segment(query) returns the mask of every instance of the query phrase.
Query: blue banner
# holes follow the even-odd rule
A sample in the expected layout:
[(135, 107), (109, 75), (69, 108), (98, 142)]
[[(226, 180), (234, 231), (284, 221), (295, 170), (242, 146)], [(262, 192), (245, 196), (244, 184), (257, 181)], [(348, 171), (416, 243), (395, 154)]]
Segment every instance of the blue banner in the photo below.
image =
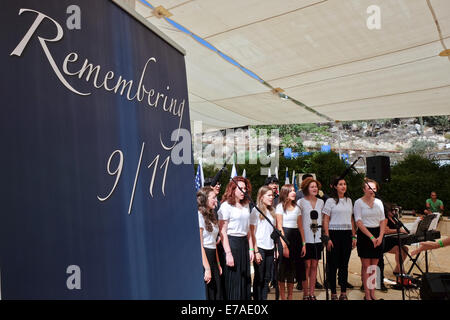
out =
[(3, 299), (204, 299), (204, 291), (192, 161), (188, 96), (184, 55), (111, 0), (62, 0), (9, 0), (2, 2), (0, 38), (1, 95), (0, 116), (1, 165), (0, 262), (1, 295)]

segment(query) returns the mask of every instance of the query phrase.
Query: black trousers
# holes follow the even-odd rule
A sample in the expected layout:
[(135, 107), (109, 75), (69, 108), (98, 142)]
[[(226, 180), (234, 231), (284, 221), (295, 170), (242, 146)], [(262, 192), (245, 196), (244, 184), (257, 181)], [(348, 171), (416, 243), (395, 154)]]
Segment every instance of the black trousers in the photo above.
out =
[(338, 270), (339, 283), (341, 287), (341, 292), (346, 292), (346, 289), (348, 277), (348, 266), (351, 253), (352, 249), (352, 230), (329, 230), (330, 239), (333, 243), (333, 247), (330, 252), (327, 250), (328, 272), (328, 281), (332, 294), (336, 294), (336, 275)]
[(205, 281), (206, 299), (209, 300), (223, 300), (223, 296), (222, 294), (220, 274), (217, 262), (216, 255), (216, 250), (212, 249), (204, 248), (208, 262), (210, 266), (211, 272), (211, 280), (207, 285)]
[(269, 289), (269, 283), (271, 279), (274, 262), (274, 250), (267, 250), (258, 248), (260, 255), (261, 253), (262, 261), (259, 265), (254, 260), (253, 264), (254, 268), (253, 292), (253, 296), (254, 300), (267, 300), (267, 297)]

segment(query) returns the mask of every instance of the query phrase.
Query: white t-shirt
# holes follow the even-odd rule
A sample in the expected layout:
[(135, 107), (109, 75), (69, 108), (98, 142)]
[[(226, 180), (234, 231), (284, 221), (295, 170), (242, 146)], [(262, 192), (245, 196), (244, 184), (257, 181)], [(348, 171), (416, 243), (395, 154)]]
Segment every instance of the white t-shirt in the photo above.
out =
[(326, 202), (324, 207), (322, 211), (325, 214), (330, 217), (329, 230), (352, 230), (351, 218), (353, 213), (353, 207), (352, 202), (350, 198), (344, 197), (346, 198), (340, 198), (337, 205), (334, 198), (329, 198)]
[(300, 209), (296, 206), (295, 207), (292, 211), (284, 211), (282, 204), (281, 203), (277, 205), (276, 210), (276, 214), (278, 215), (282, 215), (283, 219), (283, 224), (282, 226), (286, 228), (298, 228), (297, 219), (299, 218), (297, 217), (301, 215)]
[(302, 215), (302, 220), (305, 238), (303, 241), (307, 243), (321, 243), (321, 229), (319, 228), (314, 237), (314, 233), (312, 231), (310, 226), (312, 222), (310, 215), (311, 210), (316, 210), (318, 213), (317, 225), (322, 225), (322, 210), (324, 206), (323, 200), (317, 198), (316, 203), (314, 208), (312, 208), (311, 203), (305, 198), (301, 198), (297, 203), (300, 208)]
[[(255, 234), (257, 247), (267, 250), (270, 250), (274, 248), (274, 242), (271, 236), (274, 229), (268, 222), (265, 218), (260, 219), (260, 214), (255, 207), (251, 212), (250, 219), (250, 224), (255, 226), (256, 229)], [(275, 220), (272, 216), (268, 210), (264, 213), (270, 221), (275, 225)]]
[(219, 220), (225, 220), (229, 221), (228, 224), (227, 235), (240, 237), (247, 236), (249, 229), (249, 225), (250, 213), (248, 205), (239, 209), (235, 206), (231, 206), (227, 201), (221, 204), (218, 212)]
[(205, 248), (212, 249), (216, 249), (216, 241), (218, 234), (219, 231), (218, 226), (213, 224), (213, 228), (212, 232), (207, 231), (206, 229), (204, 217), (201, 213), (202, 212), (198, 212), (199, 228), (203, 229), (202, 237), (203, 235), (203, 247)]
[(361, 199), (356, 200), (354, 206), (354, 212), (355, 222), (360, 221), (360, 219), (365, 227), (374, 228), (380, 226), (380, 222), (385, 219), (384, 208), (382, 201), (376, 198), (374, 202), (373, 208), (371, 208)]

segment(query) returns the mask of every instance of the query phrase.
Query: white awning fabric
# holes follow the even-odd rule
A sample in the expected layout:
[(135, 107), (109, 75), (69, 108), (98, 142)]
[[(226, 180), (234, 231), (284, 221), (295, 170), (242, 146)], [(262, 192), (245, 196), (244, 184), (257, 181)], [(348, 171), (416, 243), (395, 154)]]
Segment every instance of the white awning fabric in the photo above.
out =
[[(191, 115), (191, 120), (202, 120), (204, 130), (228, 128), (256, 124), (318, 123), (323, 122), (450, 114), (450, 58), (438, 55), (450, 46), (450, 0), (284, 0), (280, 1), (256, 0), (135, 0), (135, 10), (185, 49)], [(149, 5), (155, 7), (162, 6), (172, 14), (169, 18), (195, 34), (191, 36), (175, 28), (166, 18), (157, 18)], [(264, 81), (259, 81), (245, 72), (213, 50), (201, 44), (194, 36), (200, 37), (218, 50), (255, 74)], [(369, 30), (367, 23), (376, 12), (367, 9), (375, 4), (380, 10), (380, 29)], [(281, 88), (290, 99), (281, 99), (271, 88)]]

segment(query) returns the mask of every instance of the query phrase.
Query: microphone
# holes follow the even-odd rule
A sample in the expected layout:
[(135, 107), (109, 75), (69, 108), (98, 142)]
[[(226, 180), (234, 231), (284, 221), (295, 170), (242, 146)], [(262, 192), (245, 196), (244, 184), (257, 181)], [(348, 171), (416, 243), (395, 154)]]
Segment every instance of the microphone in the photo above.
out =
[(215, 187), (217, 183), (220, 179), (223, 172), (228, 170), (227, 169), (224, 165), (224, 167), (222, 167), (214, 177), (211, 183), (211, 187)]
[(347, 168), (346, 169), (342, 175), (338, 178), (338, 180), (342, 180), (343, 179), (348, 175), (350, 171), (359, 160), (363, 158), (363, 157), (360, 156)]
[(316, 210), (312, 210), (310, 213), (311, 223), (310, 227), (311, 229), (314, 234), (317, 233), (319, 226), (317, 222), (318, 216), (318, 212)]

